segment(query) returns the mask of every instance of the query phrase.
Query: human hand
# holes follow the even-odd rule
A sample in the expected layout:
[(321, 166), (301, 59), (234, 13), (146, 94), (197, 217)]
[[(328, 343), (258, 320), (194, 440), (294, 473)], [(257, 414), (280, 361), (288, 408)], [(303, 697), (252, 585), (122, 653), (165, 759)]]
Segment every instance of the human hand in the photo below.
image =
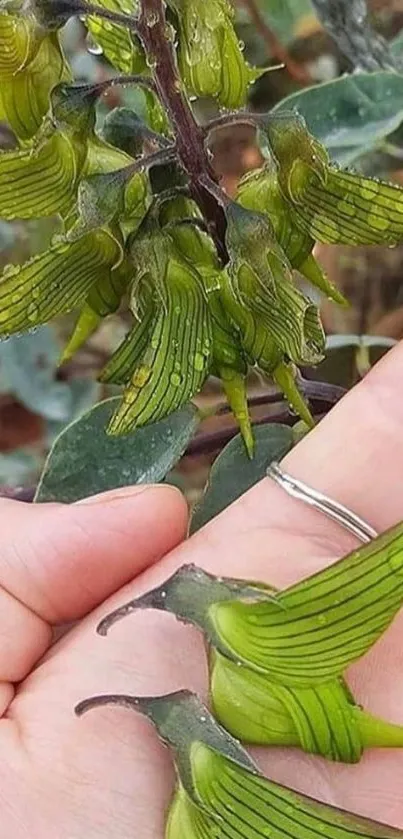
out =
[[(105, 640), (95, 634), (96, 625), (111, 609), (164, 580), (179, 565), (190, 561), (221, 574), (261, 579), (283, 587), (323, 567), (356, 545), (354, 538), (316, 512), (293, 500), (267, 478), (191, 539), (103, 604), (103, 599), (180, 540), (184, 530), (184, 507), (172, 490), (158, 488), (112, 504), (25, 508), (12, 502), (3, 502), (3, 557), (0, 561), (0, 579), (3, 585), (0, 628), (4, 640), (0, 660), (0, 678), (22, 681), (12, 702), (11, 687), (2, 684), (0, 694), (4, 709), (10, 703), (0, 724), (0, 787), (2, 799), (0, 839), (132, 839), (163, 839), (164, 813), (172, 792), (173, 776), (170, 758), (143, 717), (115, 708), (97, 710), (78, 721), (73, 712), (75, 703), (97, 693), (159, 694), (185, 686), (203, 693), (206, 689), (206, 667), (201, 638), (195, 630), (177, 623), (171, 615), (149, 612), (134, 615), (114, 627)], [(403, 346), (397, 348), (283, 461), (287, 470), (351, 508), (380, 531), (403, 519), (403, 446), (401, 439), (403, 404), (395, 394), (403, 368)], [(380, 750), (367, 752), (358, 766), (334, 765), (291, 749), (254, 750), (260, 764), (270, 777), (334, 804), (403, 828), (403, 752)], [(403, 613), (373, 650), (347, 674), (357, 700), (368, 710), (394, 722), (403, 724)], [(34, 671), (28, 674), (50, 642), (50, 628), (28, 609), (52, 622), (87, 616), (47, 652)], [(22, 535), (11, 548), (11, 537), (17, 526)]]

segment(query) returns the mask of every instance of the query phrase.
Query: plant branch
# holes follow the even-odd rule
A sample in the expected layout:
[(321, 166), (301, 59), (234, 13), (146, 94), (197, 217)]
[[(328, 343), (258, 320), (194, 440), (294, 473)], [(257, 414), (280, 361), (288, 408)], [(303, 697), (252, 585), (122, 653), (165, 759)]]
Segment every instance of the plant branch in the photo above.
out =
[(203, 132), (205, 139), (213, 131), (218, 129), (227, 127), (232, 125), (247, 124), (257, 127), (262, 120), (263, 115), (246, 111), (232, 112), (228, 112), (225, 114), (211, 120), (203, 126)]
[(289, 74), (293, 79), (301, 84), (308, 85), (312, 80), (307, 70), (298, 63), (292, 58), (287, 50), (267, 24), (255, 0), (236, 0), (239, 5), (244, 7), (247, 11), (258, 32), (267, 46), (270, 57), (273, 57), (284, 65)]
[(189, 178), (191, 193), (206, 219), (215, 241), (220, 256), (225, 262), (227, 257), (224, 244), (225, 226), (225, 219), (222, 209), (211, 194), (206, 190), (201, 181), (203, 175), (207, 175), (214, 180), (214, 174), (211, 168), (205, 151), (203, 130), (196, 121), (184, 91), (178, 70), (173, 39), (169, 38), (170, 28), (165, 17), (165, 5), (163, 0), (142, 0), (140, 16), (136, 25), (137, 33), (143, 45), (149, 64), (153, 69), (153, 74), (158, 95), (168, 114), (176, 139), (178, 157)]

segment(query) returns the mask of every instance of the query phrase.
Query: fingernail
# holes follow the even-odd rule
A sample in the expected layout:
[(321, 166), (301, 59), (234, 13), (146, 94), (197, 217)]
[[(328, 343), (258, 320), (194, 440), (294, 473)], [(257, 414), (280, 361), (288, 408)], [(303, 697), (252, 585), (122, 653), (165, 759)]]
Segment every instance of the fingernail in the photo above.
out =
[(118, 501), (135, 497), (151, 490), (155, 490), (160, 488), (167, 489), (166, 485), (160, 484), (149, 484), (145, 485), (126, 486), (101, 493), (81, 499), (74, 504), (79, 505), (85, 504), (87, 505), (94, 504), (108, 504), (114, 501)]

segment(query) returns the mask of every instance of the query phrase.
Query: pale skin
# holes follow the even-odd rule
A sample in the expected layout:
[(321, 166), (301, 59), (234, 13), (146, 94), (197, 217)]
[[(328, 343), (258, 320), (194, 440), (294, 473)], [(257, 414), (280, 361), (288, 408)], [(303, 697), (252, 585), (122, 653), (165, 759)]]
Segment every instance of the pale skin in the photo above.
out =
[[(178, 546), (186, 534), (186, 505), (178, 492), (168, 488), (130, 488), (85, 504), (31, 506), (4, 500), (0, 504), (2, 543), (0, 558), (0, 744), (0, 839), (164, 839), (164, 814), (172, 792), (173, 777), (171, 761), (146, 720), (126, 710), (115, 708), (97, 709), (78, 720), (72, 711), (77, 702), (91, 695), (106, 692), (157, 694), (185, 686), (206, 692), (205, 658), (198, 631), (179, 625), (171, 615), (151, 612), (135, 614), (113, 627), (106, 639), (95, 635), (96, 623), (112, 609), (162, 580), (177, 566), (189, 561), (222, 574), (266, 580), (281, 587), (319, 569), (357, 545), (355, 539), (316, 512), (293, 500), (267, 478), (193, 538)], [(403, 344), (388, 355), (282, 463), (288, 471), (349, 506), (380, 531), (403, 519)], [(290, 750), (255, 750), (260, 766), (271, 777), (327, 801), (403, 828), (403, 751), (376, 750), (367, 753), (359, 766), (339, 766)], [(347, 674), (357, 700), (373, 712), (403, 725), (403, 612), (373, 650)], [(52, 625), (78, 620), (77, 624), (52, 647)]]

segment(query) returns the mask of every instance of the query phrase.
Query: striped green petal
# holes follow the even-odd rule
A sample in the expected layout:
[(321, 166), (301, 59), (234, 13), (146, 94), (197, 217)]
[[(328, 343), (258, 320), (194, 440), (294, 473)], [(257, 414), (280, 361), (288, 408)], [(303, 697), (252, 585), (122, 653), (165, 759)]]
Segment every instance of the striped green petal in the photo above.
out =
[(188, 691), (180, 691), (175, 694), (160, 697), (100, 696), (85, 700), (77, 706), (76, 712), (80, 715), (93, 708), (110, 704), (119, 705), (146, 715), (155, 727), (162, 741), (172, 749), (178, 781), (176, 793), (170, 809), (165, 835), (166, 839), (266, 839), (318, 839), (318, 835), (331, 839), (349, 839), (353, 836), (363, 839), (402, 839), (402, 831), (319, 802), (264, 777), (240, 744), (218, 725), (208, 710), (196, 696)]
[[(352, 835), (366, 839), (395, 839), (402, 836), (402, 832), (393, 828), (323, 804), (269, 780), (258, 773), (242, 767), (224, 755), (203, 744), (193, 750), (193, 772), (195, 787), (202, 804), (209, 809), (211, 822), (202, 835), (204, 839), (264, 839), (273, 835), (279, 839), (316, 839), (321, 835), (331, 839), (351, 839)], [(180, 834), (169, 838), (179, 839)]]
[(403, 726), (395, 725), (374, 717), (355, 704), (354, 700), (342, 679), (337, 679), (312, 687), (287, 687), (271, 681), (266, 675), (237, 664), (213, 649), (210, 653), (210, 694), (214, 714), (221, 724), (234, 736), (248, 743), (260, 745), (298, 746), (306, 752), (318, 754), (330, 760), (357, 763), (365, 747), (403, 747)]
[(336, 680), (308, 688), (289, 687), (274, 683), (264, 674), (253, 671), (245, 666), (238, 667), (236, 663), (214, 651), (211, 656), (211, 696), (215, 715), (231, 734), (247, 742), (266, 745), (298, 746), (307, 752), (321, 755), (327, 759), (353, 763), (360, 759), (363, 748), (357, 717), (354, 713), (354, 707), (342, 681)]
[(8, 77), (20, 71), (33, 60), (45, 36), (45, 31), (41, 30), (32, 16), (20, 16), (12, 14), (5, 10), (0, 10), (0, 77), (2, 85)]
[(106, 383), (121, 384), (126, 384), (130, 381), (131, 377), (140, 364), (151, 338), (151, 332), (155, 319), (155, 304), (151, 290), (145, 282), (139, 296), (136, 315), (137, 319), (135, 324), (130, 330), (124, 340), (114, 353), (100, 375), (99, 380)]
[(252, 172), (241, 181), (238, 191), (237, 200), (245, 208), (266, 214), (270, 220), (276, 237), (292, 267), (302, 274), (315, 286), (327, 296), (342, 305), (346, 305), (346, 300), (342, 294), (327, 276), (312, 255), (315, 237), (311, 236), (308, 223), (296, 216), (296, 212), (290, 204), (284, 197), (279, 186), (277, 170), (272, 164), (268, 164), (256, 172)]
[(325, 185), (313, 180), (305, 187), (303, 205), (296, 207), (295, 220), (301, 228), (319, 242), (335, 244), (364, 245), (392, 245), (403, 241), (403, 189), (399, 186), (372, 179), (353, 173), (329, 167)]
[(264, 372), (271, 375), (283, 358), (283, 351), (274, 341), (259, 317), (236, 299), (232, 288), (232, 284), (226, 271), (223, 271), (220, 277), (221, 296), (225, 310), (227, 314), (239, 331), (239, 339), (248, 358), (253, 364), (257, 364)]
[(104, 318), (117, 311), (118, 307), (131, 279), (132, 273), (128, 261), (124, 260), (116, 269), (111, 271), (106, 269), (91, 288), (76, 323), (74, 330), (62, 354), (61, 362), (65, 362), (71, 358), (96, 330)]
[(211, 324), (206, 300), (197, 274), (186, 264), (177, 262), (171, 258), (167, 266), (165, 301), (166, 309), (161, 306), (154, 324), (149, 345), (140, 364), (135, 370), (124, 392), (121, 404), (112, 418), (108, 431), (113, 434), (126, 433), (149, 422), (154, 422), (172, 413), (194, 396), (201, 388), (208, 373), (211, 349)]
[(351, 664), (365, 654), (388, 627), (403, 604), (403, 526), (399, 524), (360, 549), (353, 552), (333, 565), (280, 593), (277, 599), (280, 609), (272, 603), (249, 604), (240, 602), (218, 604), (210, 610), (210, 615), (224, 652), (265, 673), (279, 683), (291, 686), (307, 686), (336, 678)]
[(74, 146), (70, 137), (58, 131), (45, 142), (27, 149), (0, 152), (0, 216), (6, 219), (27, 219), (54, 215), (58, 213), (64, 217), (76, 201), (77, 182), (84, 160), (85, 152)]
[(248, 405), (246, 376), (231, 367), (219, 366), (218, 371), (229, 405), (239, 426), (248, 456), (252, 459), (254, 452), (254, 440)]
[(324, 146), (312, 136), (308, 130), (304, 119), (294, 111), (281, 111), (274, 113), (269, 113), (266, 118), (265, 127), (271, 153), (278, 167), (278, 174), (279, 184), (284, 196), (294, 204), (303, 204), (305, 200), (305, 190), (308, 184), (315, 183), (326, 184), (329, 166), (329, 156)]
[(58, 314), (70, 311), (84, 300), (89, 290), (106, 268), (113, 268), (121, 257), (121, 246), (109, 231), (101, 229), (92, 232), (73, 243), (61, 242), (21, 266), (7, 266), (0, 278), (0, 336), (4, 337), (43, 324)]
[(14, 75), (0, 84), (0, 120), (7, 122), (21, 141), (27, 141), (37, 132), (49, 108), (50, 94), (53, 87), (62, 81), (68, 81), (72, 78), (60, 46), (58, 33), (53, 32), (47, 35), (33, 60)]
[[(139, 42), (131, 37), (129, 30), (119, 25), (114, 24), (109, 21), (89, 15), (86, 20), (86, 24), (95, 41), (102, 49), (105, 56), (112, 65), (124, 73), (133, 74), (140, 73), (147, 69), (143, 50)], [(100, 0), (99, 6), (112, 11), (131, 16), (135, 13), (137, 2), (131, 3), (124, 0)]]

